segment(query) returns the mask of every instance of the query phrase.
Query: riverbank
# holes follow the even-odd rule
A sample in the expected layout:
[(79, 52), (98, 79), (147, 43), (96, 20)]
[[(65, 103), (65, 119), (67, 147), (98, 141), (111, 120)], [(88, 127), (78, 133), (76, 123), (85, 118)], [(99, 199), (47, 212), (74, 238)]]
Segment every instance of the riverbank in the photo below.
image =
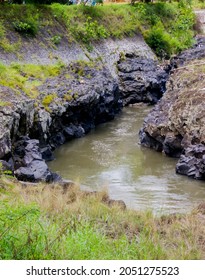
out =
[(123, 203), (110, 200), (106, 192), (94, 193), (80, 191), (78, 186), (70, 185), (48, 185), (40, 184), (36, 186), (22, 184), (17, 181), (1, 177), (0, 182), (1, 217), (0, 224), (0, 259), (65, 259), (136, 259), (184, 259), (204, 259), (205, 229), (205, 219), (204, 204), (188, 214), (180, 214), (156, 217), (149, 211), (141, 212), (125, 209)]
[(140, 132), (140, 139), (142, 145), (153, 148), (158, 151), (162, 152), (169, 156), (179, 158), (176, 168), (176, 172), (190, 177), (196, 179), (205, 180), (204, 163), (204, 156), (205, 152), (204, 143), (205, 139), (204, 128), (204, 121), (205, 115), (204, 110), (205, 102), (204, 98), (205, 82), (204, 78), (205, 68), (205, 38), (203, 35), (198, 41), (194, 48), (189, 49), (181, 54), (176, 58), (172, 60), (173, 70), (167, 85), (167, 90), (165, 94), (145, 120), (143, 127)]

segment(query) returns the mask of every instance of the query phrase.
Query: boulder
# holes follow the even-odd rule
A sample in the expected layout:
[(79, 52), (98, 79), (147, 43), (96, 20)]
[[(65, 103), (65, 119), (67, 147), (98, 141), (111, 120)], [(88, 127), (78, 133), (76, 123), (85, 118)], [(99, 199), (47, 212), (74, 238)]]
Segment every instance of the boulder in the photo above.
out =
[(192, 178), (201, 180), (205, 180), (205, 146), (201, 144), (197, 145), (193, 145), (189, 146), (181, 156), (176, 166), (176, 171), (178, 174), (187, 175), (187, 176)]
[(60, 177), (57, 175), (52, 173), (49, 169), (45, 161), (42, 157), (39, 146), (39, 140), (34, 139), (30, 139), (27, 137), (21, 137), (21, 140), (17, 141), (15, 144), (14, 152), (13, 156), (14, 160), (14, 169), (15, 169), (14, 173), (17, 178), (22, 181), (36, 182), (40, 181), (51, 182), (58, 179), (60, 180)]

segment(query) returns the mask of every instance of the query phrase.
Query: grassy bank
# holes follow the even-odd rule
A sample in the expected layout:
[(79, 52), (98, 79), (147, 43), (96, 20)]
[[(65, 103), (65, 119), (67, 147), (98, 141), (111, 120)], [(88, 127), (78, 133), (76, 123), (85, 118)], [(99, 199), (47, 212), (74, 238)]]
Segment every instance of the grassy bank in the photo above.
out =
[(128, 5), (110, 5), (91, 7), (81, 5), (65, 6), (67, 5), (54, 4), (50, 6), (16, 5), (5, 5), (1, 7), (0, 14), (0, 46), (4, 51), (11, 52), (20, 51), (25, 44), (31, 44), (34, 39), (38, 41), (40, 47), (58, 47), (61, 43), (68, 44), (75, 42), (85, 45), (88, 49), (92, 49), (92, 42), (98, 40), (109, 38), (121, 38), (127, 36), (132, 36), (137, 33), (142, 33), (147, 42), (160, 57), (167, 57), (188, 47), (192, 44), (193, 32), (194, 16), (190, 7), (176, 3), (152, 3), (150, 4), (138, 3), (134, 6)]
[(205, 235), (205, 216), (198, 210), (190, 214), (182, 215), (174, 215), (158, 217), (154, 217), (151, 212), (138, 212), (130, 210), (123, 210), (121, 205), (110, 203), (109, 199), (106, 192), (96, 193), (83, 192), (76, 186), (65, 187), (44, 185), (22, 187), (17, 181), (1, 177), (0, 182), (0, 259), (202, 259), (205, 257), (204, 253)]
[(59, 75), (64, 65), (60, 63), (53, 65), (42, 65), (22, 64), (18, 64), (14, 63), (9, 66), (6, 66), (0, 63), (0, 85), (5, 86), (15, 91), (17, 95), (21, 95), (23, 91), (29, 98), (37, 98), (40, 93), (37, 87), (41, 85), (46, 81), (46, 79), (54, 77)]

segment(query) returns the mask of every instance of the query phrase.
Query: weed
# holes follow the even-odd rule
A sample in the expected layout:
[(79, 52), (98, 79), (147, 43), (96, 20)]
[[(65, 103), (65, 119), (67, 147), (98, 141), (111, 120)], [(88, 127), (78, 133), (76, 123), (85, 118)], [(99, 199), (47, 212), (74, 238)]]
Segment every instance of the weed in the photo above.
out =
[(14, 29), (18, 32), (24, 35), (28, 35), (35, 36), (37, 32), (37, 30), (36, 25), (35, 25), (32, 23), (25, 22), (19, 21), (15, 21), (17, 22), (13, 22)]
[(39, 94), (38, 87), (48, 78), (57, 76), (60, 72), (64, 65), (60, 61), (55, 65), (42, 65), (22, 64), (12, 63), (9, 67), (2, 64), (0, 64), (1, 75), (0, 76), (0, 84), (8, 87), (12, 89), (17, 93), (22, 94), (22, 91), (27, 94), (31, 98), (36, 98)]
[(61, 41), (61, 36), (57, 35), (56, 35), (52, 37), (51, 40), (54, 45), (59, 45)]
[(3, 186), (4, 191), (0, 193), (0, 237), (0, 259), (122, 259), (200, 259), (204, 257), (204, 245), (205, 227), (204, 220), (195, 212), (184, 215), (174, 215), (158, 217), (154, 217), (150, 211), (140, 212), (129, 210), (122, 210), (117, 204), (110, 207), (104, 203), (108, 197), (106, 191), (95, 193), (84, 192), (79, 189), (79, 186), (72, 184), (62, 187), (56, 184), (52, 185), (39, 184), (35, 187), (29, 185), (22, 187), (16, 180), (7, 178), (2, 176), (0, 179), (0, 186)]
[[(76, 41), (84, 45), (91, 52), (93, 48), (93, 42), (110, 37), (115, 38), (120, 38), (133, 35), (140, 32), (144, 35), (146, 40), (159, 56), (169, 56), (182, 50), (190, 46), (193, 42), (193, 24), (195, 20), (189, 5), (183, 5), (181, 0), (179, 4), (175, 3), (137, 3), (134, 5), (108, 5), (92, 7), (81, 5), (73, 5), (69, 6), (56, 3), (49, 6), (17, 5), (5, 5), (0, 11), (0, 33), (1, 41), (0, 46), (8, 51), (15, 51), (15, 48), (11, 49), (12, 44), (5, 36), (6, 32), (11, 29), (11, 22), (7, 20), (12, 17), (15, 30), (21, 34), (35, 36), (37, 32), (41, 35), (45, 33), (45, 27), (49, 36), (47, 41), (51, 40), (54, 45), (60, 44), (61, 40), (61, 36), (54, 33), (54, 26), (57, 24), (63, 26), (65, 30), (65, 36), (70, 43)], [(162, 47), (156, 46), (162, 39)]]
[(45, 107), (47, 107), (54, 101), (57, 96), (54, 92), (53, 94), (51, 94), (47, 95), (43, 98), (42, 103)]

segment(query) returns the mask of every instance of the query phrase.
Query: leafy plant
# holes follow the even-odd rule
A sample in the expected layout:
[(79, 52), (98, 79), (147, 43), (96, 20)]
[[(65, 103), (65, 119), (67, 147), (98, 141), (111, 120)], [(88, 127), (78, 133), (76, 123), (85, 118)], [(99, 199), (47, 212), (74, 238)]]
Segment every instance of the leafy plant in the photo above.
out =
[(104, 26), (99, 24), (95, 19), (94, 21), (91, 17), (87, 17), (86, 21), (84, 25), (76, 26), (75, 27), (75, 34), (73, 29), (72, 31), (76, 38), (77, 39), (84, 42), (84, 43), (88, 43), (92, 40), (95, 40), (103, 38), (107, 38), (109, 34), (106, 30)]
[(155, 51), (156, 55), (162, 58), (167, 58), (172, 54), (172, 50), (171, 39), (170, 35), (164, 31), (163, 27), (159, 26), (155, 26), (148, 31), (147, 31), (145, 35), (145, 39), (149, 46)]
[(22, 34), (27, 35), (35, 36), (38, 30), (38, 26), (37, 28), (36, 24), (29, 22), (28, 22), (17, 21), (13, 22), (14, 29), (18, 32)]
[(60, 37), (62, 36), (56, 35), (52, 37), (51, 40), (53, 44), (58, 45), (60, 44), (62, 38)]

